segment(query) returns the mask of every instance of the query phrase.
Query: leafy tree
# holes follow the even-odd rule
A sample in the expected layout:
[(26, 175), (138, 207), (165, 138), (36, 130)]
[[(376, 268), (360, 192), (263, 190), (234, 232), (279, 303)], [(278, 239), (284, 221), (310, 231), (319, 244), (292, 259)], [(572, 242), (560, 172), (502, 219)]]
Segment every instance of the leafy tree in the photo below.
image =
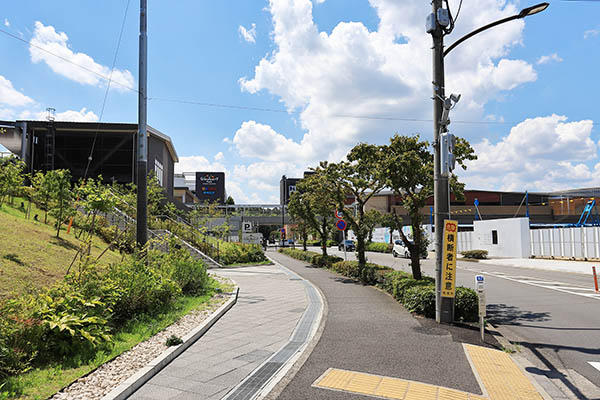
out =
[(380, 224), (382, 219), (382, 214), (375, 209), (372, 209), (366, 212), (365, 211), (364, 220), (365, 228), (368, 233), (367, 236), (367, 243), (372, 243), (373, 231), (376, 226)]
[(35, 190), (35, 200), (38, 205), (43, 209), (45, 213), (44, 218), (44, 223), (47, 223), (47, 216), (54, 191), (55, 192), (57, 183), (55, 174), (51, 173), (54, 171), (48, 171), (47, 173), (39, 172), (35, 173), (32, 178), (32, 183)]
[(103, 211), (104, 213), (112, 211), (116, 204), (116, 199), (108, 186), (102, 184), (102, 178), (100, 175), (97, 180), (90, 178), (79, 184), (78, 195), (81, 205), (88, 214), (92, 216), (92, 221), (89, 230), (90, 237), (94, 231), (96, 216)]
[(230, 196), (228, 196), (225, 202), (226, 205), (235, 205), (235, 203), (234, 199)]
[(393, 247), (393, 232), (397, 227), (396, 219), (395, 218), (393, 214), (389, 213), (381, 214), (381, 218), (380, 223), (383, 227), (388, 229), (389, 231), (389, 245)]
[(57, 230), (56, 237), (59, 238), (60, 230), (61, 226), (66, 218), (74, 214), (74, 208), (72, 202), (73, 198), (73, 194), (71, 190), (71, 175), (69, 170), (64, 169), (60, 170), (47, 171), (46, 176), (50, 175), (53, 182), (55, 182), (54, 190), (52, 194), (52, 199), (50, 213), (55, 219), (56, 228)]
[[(366, 264), (365, 249), (365, 243), (368, 233), (367, 218), (365, 218), (365, 204), (374, 196), (382, 190), (386, 183), (385, 174), (386, 146), (380, 146), (362, 143), (352, 148), (347, 156), (347, 161), (329, 164), (323, 161), (316, 171), (322, 174), (324, 183), (330, 196), (338, 210), (344, 210), (344, 218), (356, 236), (359, 270), (361, 276)], [(354, 204), (348, 204), (349, 199)]]
[(23, 183), (23, 177), (22, 173), (25, 167), (25, 163), (13, 156), (5, 158), (0, 158), (0, 206), (2, 206), (6, 196), (10, 197), (11, 202), (20, 189)]
[(336, 207), (335, 199), (331, 195), (331, 188), (325, 178), (323, 170), (316, 170), (315, 173), (301, 180), (297, 185), (296, 191), (291, 195), (288, 207), (290, 213), (297, 222), (306, 226), (306, 237), (308, 237), (308, 227), (312, 228), (318, 235), (321, 243), (322, 255), (327, 256), (327, 242), (334, 227), (334, 214)]
[[(427, 141), (421, 141), (419, 136), (408, 137), (395, 134), (390, 140), (385, 170), (386, 184), (397, 195), (401, 196), (403, 206), (408, 212), (413, 234), (412, 243), (402, 230), (402, 220), (394, 213), (396, 227), (411, 256), (411, 267), (414, 279), (421, 279), (420, 255), (426, 247), (425, 236), (422, 230), (423, 216), (421, 210), (426, 204), (426, 200), (433, 195), (434, 184), (433, 180), (434, 158)], [(462, 168), (466, 169), (465, 161), (477, 159), (470, 144), (462, 138), (458, 138), (454, 153), (458, 163)], [(449, 180), (451, 189), (457, 199), (463, 198), (464, 184), (458, 182), (456, 175), (452, 174)]]

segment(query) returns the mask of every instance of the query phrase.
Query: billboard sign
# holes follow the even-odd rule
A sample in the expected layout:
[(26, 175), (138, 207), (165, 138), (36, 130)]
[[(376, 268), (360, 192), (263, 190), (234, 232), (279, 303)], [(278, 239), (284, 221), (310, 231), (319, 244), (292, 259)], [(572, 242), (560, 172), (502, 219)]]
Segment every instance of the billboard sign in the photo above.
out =
[(196, 195), (202, 203), (207, 202), (223, 204), (225, 201), (225, 174), (222, 172), (196, 172)]

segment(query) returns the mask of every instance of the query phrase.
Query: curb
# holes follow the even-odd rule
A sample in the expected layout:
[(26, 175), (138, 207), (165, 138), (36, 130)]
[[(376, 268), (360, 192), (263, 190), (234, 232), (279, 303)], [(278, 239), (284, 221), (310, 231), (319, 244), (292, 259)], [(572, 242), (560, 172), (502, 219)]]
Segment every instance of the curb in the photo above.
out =
[[(292, 333), (288, 342), (270, 357), (257, 367), (238, 384), (223, 396), (223, 399), (230, 399), (244, 398), (256, 400), (270, 399), (273, 392), (277, 391), (279, 393), (289, 382), (286, 378), (291, 378), (306, 360), (320, 337), (319, 331), (323, 328), (322, 324), (326, 305), (325, 299), (319, 289), (311, 282), (292, 271), (280, 263), (267, 256), (273, 263), (277, 267), (290, 276), (298, 278), (307, 287), (313, 287), (320, 303), (320, 309), (316, 318), (312, 321), (310, 330), (304, 343), (292, 354), (286, 355), (284, 350), (293, 340), (298, 331), (299, 326), (297, 325)], [(282, 365), (267, 378), (264, 383), (260, 383), (260, 375), (257, 379), (257, 372), (259, 376), (261, 369), (274, 360), (282, 357), (286, 358)], [(245, 385), (249, 385), (251, 393), (247, 393), (240, 394)], [(299, 325), (310, 306), (310, 299), (302, 316), (298, 322)]]
[[(553, 383), (547, 378), (543, 378), (540, 376), (541, 379), (547, 380), (544, 385), (544, 387), (537, 381), (535, 377), (528, 372), (526, 368), (531, 366), (531, 363), (524, 356), (509, 354), (509, 355), (522, 372), (533, 385), (544, 400), (552, 400), (553, 398), (548, 393), (546, 389), (547, 385), (551, 385), (552, 386), (547, 388), (550, 389), (554, 387)], [(489, 323), (486, 323), (485, 329), (492, 333), (501, 346), (509, 349), (512, 344), (498, 329)]]
[(172, 361), (182, 353), (207, 332), (222, 316), (233, 307), (237, 301), (240, 287), (236, 284), (234, 288), (235, 295), (233, 295), (207, 319), (200, 325), (195, 328), (182, 338), (183, 343), (177, 346), (170, 347), (144, 367), (138, 371), (102, 398), (101, 400), (125, 400)]

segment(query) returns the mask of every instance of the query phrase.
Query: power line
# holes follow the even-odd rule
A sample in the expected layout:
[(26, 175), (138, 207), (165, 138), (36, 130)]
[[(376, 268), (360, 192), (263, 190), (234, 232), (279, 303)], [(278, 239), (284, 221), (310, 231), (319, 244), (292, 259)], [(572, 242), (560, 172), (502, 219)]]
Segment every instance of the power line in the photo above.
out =
[(111, 84), (113, 82), (112, 79), (121, 43), (130, 3), (130, 0), (127, 0), (127, 2), (124, 15), (114, 56), (110, 74), (104, 96), (100, 114), (89, 156), (84, 175), (84, 180), (86, 179), (92, 160), (93, 153), (97, 139), (106, 104)]
[[(148, 100), (194, 105), (207, 107), (256, 111), (298, 115), (302, 112), (290, 110), (257, 107), (207, 102), (179, 99), (173, 99), (157, 97), (148, 97)], [(64, 61), (98, 76), (111, 84), (116, 84), (139, 95), (139, 91), (117, 81), (112, 81), (112, 74), (114, 70), (114, 62), (110, 77), (106, 76), (98, 72), (76, 63), (66, 58), (51, 52), (3, 29), (0, 28), (0, 32), (10, 37), (42, 51)], [(407, 118), (366, 115), (338, 114), (331, 114), (330, 116), (338, 118), (343, 118), (369, 120), (396, 121), (409, 122), (425, 122), (430, 123), (434, 120), (429, 119)], [(515, 125), (521, 122), (499, 121), (481, 121), (453, 120), (452, 123), (457, 124), (482, 125)], [(562, 0), (565, 1), (600, 1), (600, 0)], [(593, 120), (592, 125), (598, 125)], [(121, 35), (119, 39), (119, 45), (121, 40)], [(120, 32), (122, 36), (123, 28)], [(127, 8), (129, 7), (129, 2)]]
[[(98, 76), (103, 79), (107, 81), (111, 80), (111, 78), (91, 69), (76, 63), (72, 61), (65, 57), (58, 55), (32, 43), (12, 33), (0, 28), (0, 32), (29, 46), (36, 48), (46, 53), (64, 61)], [(138, 91), (132, 88), (127, 85), (115, 81), (114, 83), (138, 94)]]
[[(217, 108), (232, 109), (267, 112), (280, 113), (296, 115), (301, 114), (301, 111), (297, 111), (280, 109), (266, 108), (218, 103), (195, 101), (191, 100), (173, 99), (157, 97), (149, 97), (148, 101), (156, 101), (191, 105)], [(393, 121), (414, 122), (424, 122), (431, 123), (431, 119), (408, 118), (365, 115), (341, 114), (330, 114), (331, 117), (356, 119), (375, 120)], [(506, 121), (480, 121), (458, 120), (452, 120), (453, 124), (493, 125), (517, 125), (523, 121), (516, 122)], [(591, 121), (592, 124), (597, 125), (597, 122)]]

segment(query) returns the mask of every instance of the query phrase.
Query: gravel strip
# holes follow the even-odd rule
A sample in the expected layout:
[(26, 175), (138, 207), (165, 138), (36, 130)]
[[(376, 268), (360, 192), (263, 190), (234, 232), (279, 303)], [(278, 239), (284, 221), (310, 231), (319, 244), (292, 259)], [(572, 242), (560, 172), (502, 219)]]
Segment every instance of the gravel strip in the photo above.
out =
[[(60, 392), (51, 397), (52, 400), (98, 400), (138, 371), (168, 348), (165, 344), (168, 337), (172, 335), (182, 337), (199, 325), (224, 303), (229, 299), (230, 294), (217, 294), (211, 300), (207, 309), (192, 311), (159, 333), (118, 356), (113, 360), (102, 365), (88, 375), (77, 380)], [(221, 282), (232, 283), (227, 279), (212, 275), (212, 277)]]

